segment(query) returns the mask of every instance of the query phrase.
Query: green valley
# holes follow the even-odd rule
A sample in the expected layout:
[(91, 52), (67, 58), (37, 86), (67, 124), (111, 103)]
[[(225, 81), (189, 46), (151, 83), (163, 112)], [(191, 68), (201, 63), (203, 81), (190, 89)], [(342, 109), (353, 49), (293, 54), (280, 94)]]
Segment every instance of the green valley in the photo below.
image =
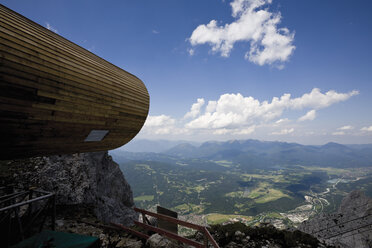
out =
[(269, 222), (280, 228), (295, 225), (320, 212), (336, 210), (342, 197), (352, 190), (358, 188), (364, 189), (368, 195), (372, 195), (372, 168), (355, 168), (351, 169), (343, 168), (300, 166), (285, 166), (266, 168), (245, 168), (238, 164), (229, 161), (193, 160), (183, 159), (170, 162), (148, 161), (130, 161), (122, 162), (120, 166), (132, 188), (136, 206), (145, 209), (153, 209), (157, 205), (172, 209), (187, 219), (192, 218), (200, 223), (222, 223), (232, 221), (239, 221), (252, 225), (262, 222)]
[[(331, 142), (321, 146), (303, 145), (296, 143), (277, 142), (253, 140), (232, 140), (223, 142), (213, 141), (205, 142), (197, 146), (189, 143), (182, 143), (161, 152), (157, 150), (145, 152), (131, 152), (116, 150), (110, 152), (115, 161), (119, 163), (120, 167), (131, 186), (133, 191), (135, 203), (137, 207), (154, 210), (156, 205), (172, 209), (180, 214), (182, 218), (203, 224), (221, 223), (239, 221), (249, 225), (255, 225), (259, 223), (270, 223), (280, 228), (295, 226), (319, 213), (336, 211), (343, 197), (348, 193), (356, 189), (360, 189), (372, 197), (372, 145), (344, 145)], [(145, 146), (146, 142), (142, 142), (140, 146), (147, 147), (151, 146)]]

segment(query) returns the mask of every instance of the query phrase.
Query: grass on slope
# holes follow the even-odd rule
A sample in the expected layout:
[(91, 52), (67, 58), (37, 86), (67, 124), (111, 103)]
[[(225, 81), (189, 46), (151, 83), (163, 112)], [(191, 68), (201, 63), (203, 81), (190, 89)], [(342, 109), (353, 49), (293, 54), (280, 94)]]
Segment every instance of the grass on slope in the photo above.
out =
[(155, 198), (154, 197), (153, 195), (144, 195), (136, 197), (135, 196), (134, 201), (151, 201)]
[(228, 193), (225, 195), (226, 197), (241, 198), (248, 198), (253, 199), (256, 203), (261, 204), (277, 200), (281, 198), (286, 197), (290, 198), (290, 196), (284, 193), (280, 190), (272, 188), (270, 184), (266, 182), (261, 182), (263, 183), (259, 183), (258, 187), (257, 187), (252, 190), (247, 194), (245, 192), (241, 191), (237, 191)]
[(212, 225), (216, 224), (220, 224), (228, 221), (232, 219), (236, 219), (237, 218), (242, 219), (246, 221), (251, 221), (253, 218), (249, 216), (237, 215), (229, 215), (213, 213), (211, 214), (209, 214), (206, 216), (208, 224)]

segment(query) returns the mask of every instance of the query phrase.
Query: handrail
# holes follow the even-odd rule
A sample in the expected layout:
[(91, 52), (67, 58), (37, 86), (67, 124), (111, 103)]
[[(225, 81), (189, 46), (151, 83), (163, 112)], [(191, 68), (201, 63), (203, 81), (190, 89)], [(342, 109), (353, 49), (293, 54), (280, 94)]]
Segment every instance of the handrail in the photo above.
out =
[(210, 233), (206, 227), (204, 227), (204, 233), (205, 235), (209, 240), (215, 248), (219, 248), (219, 246)]
[(145, 214), (151, 216), (168, 221), (169, 222), (177, 224), (191, 228), (199, 231), (202, 232), (205, 238), (205, 243), (203, 244), (197, 242), (180, 236), (176, 234), (170, 232), (163, 229), (159, 228), (136, 221), (134, 221), (135, 224), (142, 227), (164, 235), (171, 238), (175, 239), (184, 243), (192, 245), (198, 248), (201, 247), (208, 247), (208, 240), (210, 241), (215, 248), (220, 248), (216, 241), (213, 238), (206, 227), (188, 222), (172, 217), (165, 215), (157, 213), (154, 213), (143, 209), (135, 208), (134, 209), (135, 211), (140, 213), (144, 215)]
[[(36, 221), (40, 218), (39, 231), (43, 228), (47, 215), (51, 217), (51, 229), (55, 230), (55, 220), (56, 212), (55, 201), (56, 194), (44, 191), (35, 191), (32, 189), (25, 191), (14, 192), (14, 188), (11, 193), (0, 197), (0, 225), (6, 224), (9, 228), (4, 228), (5, 232), (4, 240), (3, 244), (7, 247), (12, 243), (23, 239), (33, 232), (32, 230)], [(39, 201), (43, 201), (35, 209), (34, 204)], [(27, 205), (27, 208), (21, 211), (21, 207)], [(39, 196), (35, 193), (43, 194)], [(17, 226), (13, 224), (17, 222)], [(39, 216), (43, 213), (42, 217)]]
[(29, 192), (25, 191), (21, 191), (23, 192), (16, 192), (9, 194), (1, 196), (0, 195), (0, 200), (4, 199), (8, 200), (10, 198), (8, 197), (12, 197), (16, 196), (16, 197), (23, 194), (27, 194)]
[(40, 196), (33, 199), (18, 203), (14, 204), (10, 206), (5, 207), (0, 209), (0, 212), (14, 208), (19, 207), (24, 205), (29, 204), (33, 202), (48, 198), (49, 198), (55, 195), (54, 193), (49, 193), (48, 195)]
[(24, 191), (22, 192), (17, 192), (12, 194), (6, 195), (2, 197), (0, 197), (0, 204), (2, 204), (9, 201), (13, 199), (15, 199), (23, 195), (29, 194), (29, 192)]
[(171, 217), (166, 215), (155, 213), (145, 210), (137, 208), (134, 208), (135, 211), (138, 212), (151, 216), (166, 220), (167, 221), (177, 224), (185, 226), (202, 232), (204, 227), (199, 225), (184, 221)]

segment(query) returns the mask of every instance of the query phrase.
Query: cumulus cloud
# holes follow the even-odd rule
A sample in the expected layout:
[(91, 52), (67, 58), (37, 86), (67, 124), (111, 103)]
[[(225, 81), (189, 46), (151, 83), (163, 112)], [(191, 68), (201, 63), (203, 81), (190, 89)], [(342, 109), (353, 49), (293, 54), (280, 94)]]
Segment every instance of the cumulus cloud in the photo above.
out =
[(332, 135), (341, 136), (341, 135), (345, 135), (345, 132), (343, 131), (336, 131), (338, 132), (333, 132)]
[(276, 124), (279, 124), (286, 123), (290, 121), (288, 118), (283, 118), (278, 120), (274, 123)]
[(246, 128), (240, 129), (235, 131), (234, 134), (241, 135), (247, 135), (253, 133), (255, 131), (256, 127), (257, 126), (253, 125), (251, 126)]
[[(281, 116), (285, 110), (290, 110), (311, 109), (302, 120), (315, 118), (316, 113), (315, 109), (319, 109), (327, 107), (335, 103), (347, 100), (352, 96), (358, 94), (357, 90), (346, 93), (338, 93), (334, 91), (329, 91), (325, 93), (321, 93), (319, 89), (315, 88), (310, 92), (296, 98), (291, 98), (291, 94), (284, 94), (280, 97), (273, 97), (271, 101), (259, 101), (251, 96), (245, 97), (239, 93), (237, 94), (224, 94), (216, 101), (209, 101), (203, 113), (201, 108), (197, 109), (198, 116), (187, 123), (184, 127), (192, 129), (221, 129), (226, 128), (231, 129), (248, 126), (259, 123), (265, 123)], [(198, 102), (205, 102), (198, 99)]]
[(170, 116), (164, 115), (159, 115), (157, 116), (148, 116), (144, 125), (147, 127), (157, 127), (173, 125), (175, 123), (175, 119), (171, 118)]
[(171, 134), (173, 135), (184, 134), (188, 133), (188, 130), (184, 128), (180, 128), (176, 126), (177, 120), (169, 116), (165, 115), (159, 115), (157, 116), (148, 116), (144, 125), (143, 130), (144, 133), (155, 135), (166, 135)]
[(315, 110), (311, 110), (309, 111), (304, 115), (297, 120), (299, 121), (314, 120), (316, 116), (316, 112)]
[(256, 128), (256, 125), (253, 125), (245, 128), (227, 129), (228, 128), (217, 129), (213, 131), (213, 134), (222, 135), (226, 134), (239, 135), (246, 135), (250, 134), (254, 132)]
[(339, 128), (336, 129), (338, 130), (350, 130), (354, 129), (354, 127), (349, 125), (345, 125), (347, 126), (343, 126)]
[(213, 134), (218, 135), (224, 135), (232, 132), (233, 131), (225, 128), (221, 128), (223, 129), (218, 129), (213, 131)]
[(184, 118), (193, 118), (197, 117), (200, 113), (201, 107), (204, 105), (205, 101), (203, 98), (198, 98), (196, 103), (193, 104), (190, 111), (185, 114)]
[[(218, 52), (224, 57), (228, 57), (236, 42), (250, 42), (250, 50), (246, 52), (245, 57), (248, 60), (258, 65), (273, 64), (275, 61), (281, 63), (287, 61), (295, 49), (293, 44), (294, 36), (294, 32), (290, 32), (288, 28), (277, 28), (281, 20), (281, 15), (279, 12), (275, 13), (270, 12), (265, 6), (271, 4), (272, 0), (235, 0), (231, 2), (232, 14), (236, 21), (219, 27), (217, 20), (212, 20), (207, 24), (199, 25), (192, 33), (189, 39), (190, 45), (195, 46), (202, 44), (210, 44), (213, 52)], [(280, 69), (284, 65), (278, 65)]]
[(286, 135), (294, 132), (294, 128), (289, 128), (291, 129), (282, 129), (281, 131), (277, 132), (273, 132), (270, 134), (275, 135)]
[(53, 27), (47, 22), (46, 23), (46, 28), (51, 31), (58, 34), (58, 30)]
[[(232, 94), (223, 94), (217, 99), (208, 101), (203, 98), (198, 98), (191, 106), (190, 110), (182, 117), (176, 119), (168, 115), (148, 116), (142, 132), (147, 135), (176, 135), (182, 135), (185, 137), (191, 135), (199, 135), (205, 137), (209, 135), (226, 135), (233, 137), (253, 136), (262, 134), (269, 135), (285, 135), (292, 134), (296, 129), (298, 134), (301, 129), (300, 122), (289, 124), (291, 121), (284, 115), (290, 112), (303, 112), (303, 116), (297, 121), (314, 120), (318, 111), (339, 102), (345, 101), (359, 92), (353, 91), (343, 93), (332, 90), (323, 93), (316, 88), (298, 97), (293, 97), (287, 93), (278, 97), (274, 97), (270, 100), (261, 101), (251, 96), (244, 96), (240, 93)], [(334, 131), (333, 135), (342, 135), (342, 133), (352, 129), (352, 126), (343, 126)], [(372, 126), (360, 129), (363, 131), (372, 131)]]
[(372, 132), (372, 125), (368, 127), (364, 127), (359, 130), (364, 131)]
[(335, 103), (347, 100), (348, 99), (352, 96), (358, 95), (360, 93), (356, 90), (354, 90), (350, 92), (346, 93), (339, 93), (333, 90), (331, 90), (325, 93), (326, 94), (321, 93), (320, 89), (319, 88), (315, 88), (309, 93), (305, 94), (300, 98), (296, 98), (292, 100), (292, 103), (295, 108), (300, 109), (307, 107), (315, 109), (318, 109), (327, 107)]
[(347, 133), (350, 134), (350, 130), (353, 130), (354, 128), (354, 127), (350, 125), (347, 125), (337, 128), (338, 131), (332, 132), (332, 135), (339, 136), (346, 135)]

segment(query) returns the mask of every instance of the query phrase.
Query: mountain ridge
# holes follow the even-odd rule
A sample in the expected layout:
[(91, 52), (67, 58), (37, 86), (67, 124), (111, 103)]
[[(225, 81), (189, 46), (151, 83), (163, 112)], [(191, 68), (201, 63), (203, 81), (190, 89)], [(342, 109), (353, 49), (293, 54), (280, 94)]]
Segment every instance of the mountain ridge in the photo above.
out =
[[(162, 159), (162, 161), (170, 159), (199, 159), (216, 161), (223, 160), (227, 160), (245, 166), (265, 166), (288, 165), (309, 165), (339, 167), (367, 167), (372, 166), (372, 144), (356, 144), (346, 145), (333, 142), (329, 142), (323, 145), (304, 145), (297, 143), (293, 143), (277, 141), (263, 141), (251, 139), (245, 140), (213, 141), (204, 142), (198, 146), (187, 142), (180, 142), (169, 148), (162, 151), (158, 151), (159, 147), (153, 148), (159, 152), (143, 152), (141, 156), (136, 151), (129, 155), (133, 160), (133, 156), (138, 160), (157, 160)], [(115, 156), (119, 156), (122, 150), (118, 149), (110, 152)]]

